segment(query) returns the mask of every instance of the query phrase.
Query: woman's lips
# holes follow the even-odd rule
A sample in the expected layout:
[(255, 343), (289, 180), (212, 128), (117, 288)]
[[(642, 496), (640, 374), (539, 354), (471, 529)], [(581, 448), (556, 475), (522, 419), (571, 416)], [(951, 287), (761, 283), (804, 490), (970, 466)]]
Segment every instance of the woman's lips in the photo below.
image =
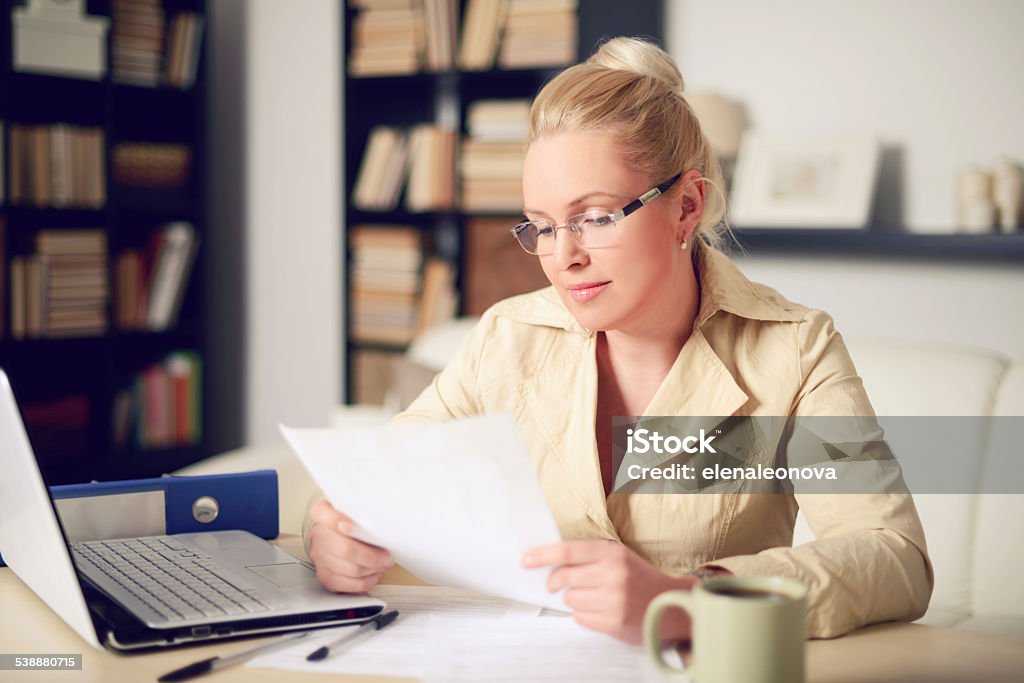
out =
[(597, 296), (611, 284), (610, 281), (596, 283), (588, 283), (570, 286), (568, 290), (570, 296), (574, 301), (581, 302), (589, 301)]

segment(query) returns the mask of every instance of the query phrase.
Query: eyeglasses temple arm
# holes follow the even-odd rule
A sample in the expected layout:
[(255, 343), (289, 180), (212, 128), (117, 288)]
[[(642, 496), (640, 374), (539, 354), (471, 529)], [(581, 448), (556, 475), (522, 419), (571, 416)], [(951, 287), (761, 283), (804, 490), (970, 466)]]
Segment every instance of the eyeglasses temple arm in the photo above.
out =
[(648, 203), (652, 201), (666, 191), (679, 180), (682, 174), (676, 174), (675, 176), (645, 193), (639, 198), (630, 203), (618, 212), (612, 214), (612, 219), (618, 221), (629, 215)]

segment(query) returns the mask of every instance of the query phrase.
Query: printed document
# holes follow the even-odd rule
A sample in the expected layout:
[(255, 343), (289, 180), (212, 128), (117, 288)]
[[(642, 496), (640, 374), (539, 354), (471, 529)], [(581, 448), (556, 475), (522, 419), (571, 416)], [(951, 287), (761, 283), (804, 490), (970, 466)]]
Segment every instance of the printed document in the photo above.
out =
[(438, 423), (381, 427), (348, 426), (334, 429), (282, 429), (284, 436), (333, 506), (353, 519), (355, 538), (389, 549), (396, 562), (426, 582), (438, 586), (450, 586), (565, 611), (560, 595), (551, 595), (544, 586), (550, 569), (522, 569), (520, 561), (527, 548), (559, 542), (560, 536), (515, 423), (509, 414), (497, 414)]
[(499, 624), (511, 619), (536, 617), (541, 608), (455, 588), (427, 586), (379, 585), (369, 590), (370, 594), (388, 602), (388, 609), (398, 609), (399, 616), (395, 623), (379, 631), (374, 631), (341, 648), (325, 661), (307, 662), (306, 655), (338, 638), (353, 627), (320, 630), (292, 647), (255, 658), (246, 664), (251, 667), (320, 673), (372, 675), (419, 678), (426, 673), (430, 659), (428, 648), (430, 642), (431, 618), (442, 616), (451, 621), (467, 620), (475, 624)]

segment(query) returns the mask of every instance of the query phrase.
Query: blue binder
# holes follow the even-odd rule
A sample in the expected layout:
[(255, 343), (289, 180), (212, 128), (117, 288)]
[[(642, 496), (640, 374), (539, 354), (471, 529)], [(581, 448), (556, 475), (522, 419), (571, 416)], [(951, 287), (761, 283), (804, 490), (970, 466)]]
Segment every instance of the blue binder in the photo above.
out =
[[(146, 529), (145, 535), (154, 535), (227, 530), (245, 530), (268, 540), (279, 535), (279, 513), (277, 471), (273, 470), (259, 470), (250, 472), (199, 476), (166, 476), (158, 478), (66, 485), (50, 487), (51, 495), (59, 508), (61, 499), (101, 499), (125, 494), (148, 493), (163, 494), (163, 528)], [(102, 527), (102, 520), (94, 520), (92, 525)], [(96, 540), (105, 537), (101, 527)], [(129, 514), (133, 501), (128, 501)], [(87, 502), (84, 513), (89, 514)], [(0, 556), (0, 567), (5, 565)]]

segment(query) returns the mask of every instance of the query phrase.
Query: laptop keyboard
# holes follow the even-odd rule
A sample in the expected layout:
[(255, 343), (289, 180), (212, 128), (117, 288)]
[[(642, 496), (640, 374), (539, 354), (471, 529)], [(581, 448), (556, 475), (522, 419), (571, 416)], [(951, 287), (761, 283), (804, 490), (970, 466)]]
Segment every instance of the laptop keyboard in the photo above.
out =
[(128, 591), (152, 610), (169, 620), (243, 616), (279, 608), (284, 606), (257, 594), (257, 588), (213, 562), (209, 556), (169, 536), (134, 539), (77, 542), (72, 544), (72, 553), (76, 562), (86, 562)]

